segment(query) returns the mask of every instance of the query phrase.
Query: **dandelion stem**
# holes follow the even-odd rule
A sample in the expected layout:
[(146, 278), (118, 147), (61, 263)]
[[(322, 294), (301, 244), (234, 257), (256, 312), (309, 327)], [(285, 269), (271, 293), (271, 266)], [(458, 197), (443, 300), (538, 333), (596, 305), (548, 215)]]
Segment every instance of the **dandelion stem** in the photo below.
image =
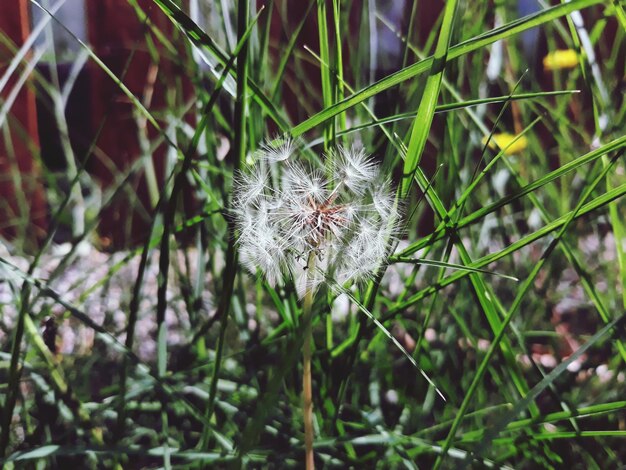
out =
[[(305, 454), (306, 470), (314, 470), (313, 442), (314, 438), (312, 412), (313, 407), (312, 396), (311, 368), (312, 346), (312, 308), (314, 292), (313, 288), (309, 282), (305, 293), (303, 305), (304, 338), (303, 349), (303, 417), (305, 433)], [(314, 275), (315, 254), (312, 250), (309, 255), (307, 265), (309, 278)]]

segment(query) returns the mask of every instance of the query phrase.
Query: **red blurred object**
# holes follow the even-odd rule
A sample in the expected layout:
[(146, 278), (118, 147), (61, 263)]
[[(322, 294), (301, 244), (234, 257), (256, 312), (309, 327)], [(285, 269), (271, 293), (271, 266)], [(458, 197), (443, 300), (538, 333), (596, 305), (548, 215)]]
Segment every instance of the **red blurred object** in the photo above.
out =
[[(25, 242), (25, 248), (32, 248), (45, 236), (47, 227), (47, 211), (45, 197), (41, 180), (39, 164), (36, 156), (39, 144), (35, 103), (35, 96), (28, 78), (19, 91), (2, 126), (8, 126), (8, 136), (3, 132), (0, 138), (0, 234), (8, 238), (20, 237)], [(3, 5), (3, 12), (0, 16), (0, 76), (4, 77), (17, 50), (24, 42), (30, 33), (27, 0), (17, 0), (8, 5)], [(13, 92), (19, 81), (24, 68), (22, 63), (10, 76), (0, 95), (3, 105)]]
[[(102, 0), (95, 2), (87, 2), (88, 36), (94, 52), (144, 105), (150, 112), (157, 116), (172, 106), (166, 100), (171, 91), (182, 86), (182, 93), (177, 93), (174, 98), (179, 106), (194, 94), (184, 69), (168, 58), (172, 54), (151, 34), (149, 25), (139, 20), (135, 12), (126, 0)], [(91, 125), (94, 135), (103, 123), (97, 143), (98, 150), (87, 166), (88, 171), (99, 180), (104, 189), (119, 186), (117, 175), (127, 172), (141, 154), (139, 137), (141, 119), (135, 107), (117, 84), (95, 62), (89, 62), (91, 88)], [(130, 176), (116, 200), (101, 214), (99, 232), (105, 244), (114, 248), (135, 244), (144, 240), (150, 225), (154, 210), (145, 176), (142, 170)], [(149, 17), (149, 21), (170, 38), (175, 32), (172, 23), (151, 0), (141, 0), (137, 3)], [(164, 142), (151, 152), (159, 190), (162, 186), (164, 175), (167, 144)], [(158, 136), (158, 132), (150, 123), (146, 123), (146, 137), (152, 143)], [(147, 39), (150, 35), (152, 39), (155, 61), (149, 52)], [(189, 206), (192, 202), (190, 197), (186, 197), (185, 203)], [(176, 45), (182, 45), (185, 41), (172, 41)], [(184, 56), (184, 51), (179, 51), (179, 58)], [(161, 128), (165, 128), (165, 123), (160, 121)], [(191, 191), (183, 191), (187, 196)], [(193, 116), (188, 116), (187, 121), (191, 120)]]

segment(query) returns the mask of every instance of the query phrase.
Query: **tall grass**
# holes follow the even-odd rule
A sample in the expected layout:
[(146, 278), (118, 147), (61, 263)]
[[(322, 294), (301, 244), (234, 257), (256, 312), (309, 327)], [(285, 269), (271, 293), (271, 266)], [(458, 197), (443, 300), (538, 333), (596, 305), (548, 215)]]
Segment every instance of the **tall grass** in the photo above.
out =
[[(28, 216), (0, 222), (19, 226), (18, 237), (0, 243), (0, 459), (6, 468), (302, 468), (305, 460), (300, 353), (303, 345), (311, 355), (315, 465), (321, 468), (617, 468), (626, 461), (624, 320), (626, 312), (625, 101), (626, 14), (618, 1), (578, 0), (544, 6), (530, 16), (518, 17), (514, 1), (486, 7), (480, 2), (444, 2), (436, 19), (424, 21), (422, 1), (407, 6), (400, 22), (375, 2), (310, 1), (296, 6), (291, 2), (189, 2), (132, 0), (125, 6), (144, 30), (120, 72), (72, 33), (83, 60), (115, 83), (133, 111), (144, 157), (122, 167), (100, 150), (98, 136), (112, 115), (94, 116), (98, 126), (84, 155), (71, 155), (66, 184), (34, 148), (50, 208), (49, 233), (34, 252), (27, 249)], [(318, 158), (336, 145), (356, 143), (372, 153), (395, 186), (404, 217), (403, 233), (389, 260), (367, 284), (324, 289), (303, 303), (289, 280), (274, 286), (239, 266), (236, 230), (230, 212), (233, 176), (264, 141), (280, 135), (302, 140), (308, 158)], [(0, 41), (13, 56), (0, 81), (5, 104), (0, 111), (5, 151), (18, 125), (11, 118), (11, 91), (29, 82), (40, 98), (51, 97), (61, 140), (69, 145), (71, 131), (62, 110), (69, 94), (36, 67), (41, 59), (56, 67), (54, 50), (21, 48), (2, 35)], [(158, 107), (127, 85), (135, 54), (145, 54), (164, 77), (170, 64), (176, 71)], [(139, 241), (110, 249), (103, 225), (108, 210), (117, 203), (138, 209), (147, 220)], [(578, 63), (548, 71), (524, 54), (533, 28), (540, 28), (546, 44), (535, 49), (573, 49)], [(58, 5), (32, 0), (31, 7), (45, 11), (41, 26), (33, 25), (33, 40), (53, 24), (59, 29)], [(99, 187), (91, 161), (113, 170), (115, 176), (95, 203), (82, 198)], [(382, 37), (396, 45), (394, 67), (384, 69), (380, 49)], [(146, 206), (134, 181), (152, 176), (152, 193)], [(73, 233), (66, 245), (57, 245), (64, 228)]]

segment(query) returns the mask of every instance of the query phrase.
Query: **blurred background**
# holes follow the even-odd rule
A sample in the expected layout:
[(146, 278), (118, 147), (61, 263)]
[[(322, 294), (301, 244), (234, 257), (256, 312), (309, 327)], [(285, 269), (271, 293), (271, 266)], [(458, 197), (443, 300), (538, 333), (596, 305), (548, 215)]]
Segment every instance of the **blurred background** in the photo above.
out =
[[(16, 0), (3, 4), (1, 59), (3, 112), (1, 148), (2, 193), (0, 227), (5, 236), (32, 249), (46, 235), (52, 213), (70, 193), (69, 201), (54, 229), (54, 242), (63, 243), (85, 235), (86, 226), (97, 225), (93, 241), (106, 249), (133, 245), (145, 238), (163, 180), (175, 161), (175, 152), (137, 110), (128, 95), (129, 91), (158, 120), (170, 140), (179, 144), (189, 139), (197, 122), (202, 93), (211, 91), (213, 74), (219, 67), (213, 58), (185, 42), (185, 37), (152, 0), (112, 0), (93, 2), (84, 0), (42, 1), (39, 6), (26, 0)], [(343, 6), (347, 34), (341, 39), (344, 62), (343, 80), (357, 90), (390, 74), (428, 53), (443, 3), (434, 1), (423, 5), (403, 0), (374, 1), (348, 2)], [(261, 19), (267, 39), (255, 34), (251, 45), (258, 50), (262, 39), (269, 46), (259, 54), (252, 54), (251, 63), (269, 96), (285, 113), (290, 122), (299, 123), (323, 107), (319, 62), (318, 29), (313, 2), (272, 1)], [(554, 69), (577, 67), (576, 57), (554, 67), (542, 65), (548, 50), (570, 50), (558, 33), (547, 37), (542, 28), (534, 28), (515, 38), (516, 49), (496, 42), (488, 57), (453, 66), (449, 77), (462, 95), (477, 91), (482, 96), (507, 95), (511, 82), (528, 68), (522, 86), (528, 90), (550, 90), (566, 84), (578, 89), (586, 85), (580, 73), (554, 74)], [(624, 76), (596, 76), (599, 60), (612, 60), (616, 71), (624, 69), (620, 30), (615, 19), (605, 17), (593, 33), (601, 37), (590, 50), (599, 56), (589, 65), (600, 106), (607, 108), (610, 101), (620, 110), (623, 98)], [(234, 3), (190, 0), (181, 4), (190, 17), (225, 51), (235, 47)], [(228, 79), (211, 130), (197, 156), (210, 152), (227, 159), (232, 105), (227, 95), (234, 92)], [(399, 100), (410, 106), (419, 96), (419, 83), (382, 92), (373, 99), (373, 113), (381, 119), (397, 111)], [(592, 132), (595, 125), (594, 112), (602, 114), (605, 126), (620, 126), (622, 116), (609, 120), (605, 109), (594, 110), (590, 95), (585, 94), (572, 100), (564, 109), (577, 123)], [(465, 6), (465, 18), (485, 19), (495, 26), (502, 24), (505, 3), (497, 7), (487, 4)], [(203, 192), (191, 180), (182, 208), (189, 217), (201, 213)], [(520, 133), (525, 123), (515, 102), (502, 118), (510, 132)], [(526, 15), (540, 10), (536, 0), (509, 2), (507, 14)], [(387, 144), (382, 133), (370, 130), (364, 138), (371, 141), (373, 154), (384, 154)], [(548, 156), (558, 143), (546, 125), (536, 127)], [(85, 46), (126, 86), (126, 92), (93, 59)], [(437, 148), (428, 148), (424, 161), (425, 167), (433, 171)], [(262, 134), (274, 135), (280, 131), (270, 119), (260, 125)], [(479, 83), (473, 83), (473, 74), (465, 73), (475, 67), (485, 69)], [(586, 10), (587, 22), (594, 24), (601, 10)], [(270, 70), (284, 66), (284, 73), (274, 81)], [(434, 131), (441, 133), (445, 119), (435, 119)]]

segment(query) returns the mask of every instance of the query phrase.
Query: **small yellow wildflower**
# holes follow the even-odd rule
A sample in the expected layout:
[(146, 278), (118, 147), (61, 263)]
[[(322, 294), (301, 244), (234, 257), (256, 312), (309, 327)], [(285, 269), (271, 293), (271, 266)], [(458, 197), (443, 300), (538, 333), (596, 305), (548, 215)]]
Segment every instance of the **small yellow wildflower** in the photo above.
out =
[[(524, 150), (525, 150), (528, 144), (527, 138), (524, 136), (519, 137), (515, 135), (507, 133), (492, 134), (492, 136), (489, 142), (489, 147), (495, 150), (500, 149), (504, 150), (504, 155), (511, 155), (519, 153)], [(487, 140), (487, 136), (482, 140), (483, 146)], [(518, 139), (514, 142), (513, 142), (516, 138)]]
[(566, 49), (564, 50), (557, 50), (549, 53), (544, 57), (543, 62), (544, 70), (548, 71), (552, 70), (567, 69), (573, 68), (577, 66), (579, 62), (579, 57), (577, 52), (571, 49)]

